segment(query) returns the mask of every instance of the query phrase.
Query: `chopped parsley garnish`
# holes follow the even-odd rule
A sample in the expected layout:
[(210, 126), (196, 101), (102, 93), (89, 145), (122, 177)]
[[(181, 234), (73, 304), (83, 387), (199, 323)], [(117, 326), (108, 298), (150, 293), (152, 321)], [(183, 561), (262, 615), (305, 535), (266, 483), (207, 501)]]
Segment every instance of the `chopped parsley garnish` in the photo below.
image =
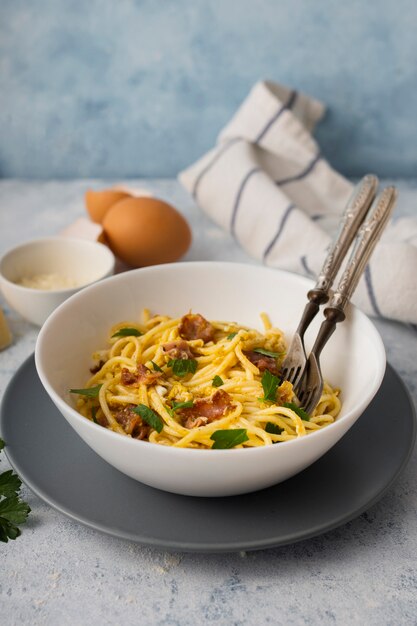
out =
[(173, 402), (172, 407), (173, 410), (175, 411), (180, 408), (189, 408), (193, 407), (194, 402), (192, 400), (188, 401), (180, 402)]
[(173, 373), (177, 376), (181, 378), (185, 376), (190, 373), (195, 374), (197, 367), (197, 361), (194, 359), (170, 359), (167, 365), (172, 368)]
[(152, 365), (154, 370), (160, 372), (162, 372), (163, 371), (160, 366), (158, 366), (155, 362), (151, 360)]
[(160, 416), (147, 406), (143, 404), (138, 404), (135, 408), (131, 409), (142, 418), (142, 419), (159, 433), (162, 431), (164, 424)]
[(235, 332), (230, 333), (227, 337), (227, 340), (231, 340), (239, 333)]
[[(17, 525), (26, 522), (30, 509), (29, 505), (19, 498), (19, 493), (21, 485), (21, 480), (11, 469), (0, 473), (0, 541), (7, 543), (9, 539), (14, 540), (22, 533)], [(0, 438), (0, 450), (4, 449), (5, 443)]]
[(273, 358), (277, 358), (283, 355), (284, 353), (282, 352), (280, 353), (267, 350), (263, 348), (254, 348), (253, 351), (262, 355), (268, 356)]
[(219, 387), (223, 385), (224, 383), (223, 379), (219, 376), (217, 375), (213, 378), (212, 385), (215, 387)]
[(193, 407), (194, 403), (193, 400), (189, 400), (191, 401), (177, 402), (173, 402), (171, 408), (167, 409), (171, 416), (173, 416), (175, 412), (175, 411), (181, 408), (189, 408)]
[(211, 449), (227, 449), (232, 448), (248, 440), (247, 429), (227, 429), (225, 430), (219, 430), (214, 432), (210, 437), (214, 442)]
[(279, 378), (272, 374), (269, 370), (265, 370), (262, 377), (261, 382), (264, 392), (264, 397), (260, 399), (263, 401), (267, 401), (276, 402), (276, 392), (280, 382)]
[(299, 407), (295, 404), (293, 403), (287, 402), (283, 404), (283, 406), (292, 410), (303, 420), (305, 421), (309, 421), (310, 417), (307, 413), (303, 408)]
[(93, 387), (88, 388), (74, 389), (69, 389), (70, 393), (72, 393), (86, 396), (91, 398), (95, 398), (98, 397), (102, 384), (100, 384)]
[(111, 338), (117, 337), (136, 336), (141, 336), (143, 333), (138, 330), (139, 329), (128, 327), (123, 327), (111, 336)]
[(265, 430), (267, 433), (279, 435), (283, 432), (284, 429), (272, 422), (267, 422), (265, 428)]

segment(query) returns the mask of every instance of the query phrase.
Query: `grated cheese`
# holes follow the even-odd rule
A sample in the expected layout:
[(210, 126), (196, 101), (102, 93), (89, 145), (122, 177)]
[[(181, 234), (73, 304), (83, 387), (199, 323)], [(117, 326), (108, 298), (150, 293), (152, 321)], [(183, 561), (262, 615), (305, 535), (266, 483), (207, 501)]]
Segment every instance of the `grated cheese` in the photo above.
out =
[(48, 274), (38, 274), (31, 276), (26, 276), (17, 281), (16, 284), (26, 287), (42, 290), (52, 290), (78, 287), (79, 283), (71, 277), (54, 273)]

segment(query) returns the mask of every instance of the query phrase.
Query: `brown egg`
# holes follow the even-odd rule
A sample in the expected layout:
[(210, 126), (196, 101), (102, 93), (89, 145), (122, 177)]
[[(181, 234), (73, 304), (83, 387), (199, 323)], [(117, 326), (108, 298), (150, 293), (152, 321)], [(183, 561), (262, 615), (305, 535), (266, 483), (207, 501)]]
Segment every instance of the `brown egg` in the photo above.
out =
[(120, 190), (112, 189), (107, 189), (99, 191), (88, 190), (85, 194), (85, 201), (88, 214), (89, 213), (91, 220), (97, 223), (102, 223), (104, 216), (111, 206), (123, 199), (131, 197), (129, 193)]
[(150, 197), (132, 197), (120, 201), (108, 210), (103, 221), (103, 228), (107, 243), (116, 256), (132, 267), (139, 267), (176, 261), (188, 250), (191, 242), (191, 231), (187, 222), (181, 214), (169, 204), (156, 198)]

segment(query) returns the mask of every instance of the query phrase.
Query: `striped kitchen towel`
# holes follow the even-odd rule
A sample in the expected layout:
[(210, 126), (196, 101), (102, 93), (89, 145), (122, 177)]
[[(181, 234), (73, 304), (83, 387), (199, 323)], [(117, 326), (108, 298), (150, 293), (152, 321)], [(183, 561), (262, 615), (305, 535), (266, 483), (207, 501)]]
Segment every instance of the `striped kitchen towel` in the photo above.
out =
[[(217, 224), (230, 233), (250, 255), (270, 266), (304, 274), (313, 278), (319, 274), (328, 247), (353, 188), (352, 184), (333, 169), (323, 157), (311, 133), (325, 111), (323, 104), (307, 96), (275, 83), (258, 82), (228, 124), (220, 133), (215, 147), (179, 175), (179, 179), (198, 204)], [(375, 250), (353, 298), (357, 305), (371, 315), (387, 317), (417, 324), (417, 220), (413, 218), (396, 219), (389, 225)]]

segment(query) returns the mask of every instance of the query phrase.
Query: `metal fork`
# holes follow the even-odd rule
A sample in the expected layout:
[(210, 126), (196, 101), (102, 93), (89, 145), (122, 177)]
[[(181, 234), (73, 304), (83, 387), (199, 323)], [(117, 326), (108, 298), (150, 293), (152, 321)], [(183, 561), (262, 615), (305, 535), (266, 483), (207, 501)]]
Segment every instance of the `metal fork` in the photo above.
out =
[(378, 185), (377, 176), (367, 175), (360, 182), (355, 189), (346, 207), (335, 239), (327, 255), (315, 286), (307, 295), (309, 301), (306, 305), (298, 327), (294, 335), (287, 354), (282, 364), (280, 376), (283, 380), (287, 380), (296, 386), (305, 368), (307, 358), (304, 343), (304, 334), (319, 310), (320, 306), (328, 301), (330, 289), (356, 233), (375, 197)]
[(387, 187), (376, 198), (365, 221), (359, 229), (351, 254), (337, 288), (328, 306), (324, 311), (325, 319), (322, 323), (302, 375), (295, 389), (300, 404), (308, 414), (312, 413), (319, 401), (323, 391), (323, 379), (319, 360), (322, 350), (335, 329), (337, 324), (345, 319), (345, 309), (355, 289), (369, 259), (388, 221), (397, 200), (397, 192), (395, 187)]

